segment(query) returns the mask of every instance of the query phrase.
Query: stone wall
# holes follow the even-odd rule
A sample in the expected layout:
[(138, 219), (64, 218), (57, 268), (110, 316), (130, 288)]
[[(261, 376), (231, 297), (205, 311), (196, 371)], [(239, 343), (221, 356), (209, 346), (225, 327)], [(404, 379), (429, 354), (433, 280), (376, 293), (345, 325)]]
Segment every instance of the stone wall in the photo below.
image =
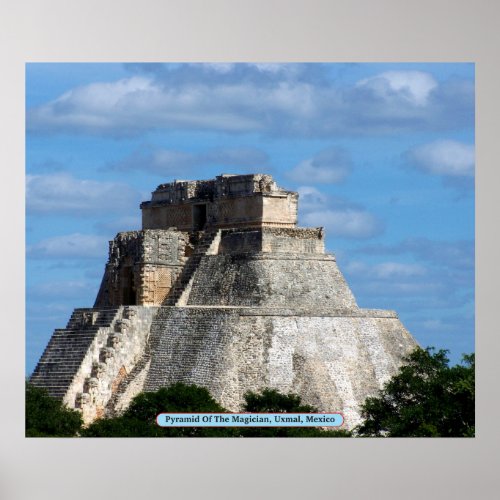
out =
[(257, 253), (253, 254), (223, 254), (203, 257), (195, 273), (187, 305), (214, 305), (277, 307), (294, 307), (314, 311), (319, 308), (344, 309), (357, 308), (356, 301), (339, 270), (333, 257), (329, 255), (311, 254), (284, 254)]
[(144, 207), (142, 210), (142, 229), (161, 229), (176, 228), (180, 230), (187, 231), (192, 230), (192, 205), (186, 205), (170, 206), (166, 205), (158, 205), (160, 206)]
[(142, 204), (142, 229), (165, 229), (174, 227), (181, 231), (188, 231), (199, 230), (203, 228), (203, 223), (198, 227), (195, 222), (194, 209), (199, 206), (204, 207), (206, 214), (205, 223), (212, 228), (262, 226), (293, 227), (297, 224), (297, 196), (292, 193), (280, 196), (270, 195), (261, 195), (241, 197), (231, 197), (203, 203), (195, 202), (177, 205), (172, 205), (164, 203), (160, 203), (149, 205)]
[(324, 235), (321, 228), (282, 228), (262, 227), (264, 228), (230, 229), (221, 231), (221, 240), (218, 253), (225, 254), (258, 253), (262, 252), (280, 254), (286, 253), (293, 254), (324, 254)]
[(118, 315), (108, 328), (100, 328), (74, 376), (73, 380), (64, 397), (63, 402), (71, 408), (80, 408), (85, 423), (89, 423), (96, 419), (104, 416), (106, 406), (113, 393), (117, 391), (120, 383), (133, 369), (142, 356), (149, 336), (152, 320), (157, 308), (136, 306), (128, 306), (120, 309)]
[(321, 411), (343, 411), (348, 429), (360, 422), (359, 407), (367, 396), (375, 395), (385, 381), (398, 370), (401, 358), (417, 345), (394, 314), (359, 310), (349, 315), (323, 311), (321, 316), (300, 314), (293, 310), (177, 307), (163, 313), (160, 333), (154, 341), (155, 347), (144, 389), (151, 390), (180, 381), (205, 386), (224, 407), (233, 412), (241, 409), (245, 392), (271, 387), (285, 393), (291, 392), (298, 393), (305, 403), (314, 405)]
[(298, 194), (280, 189), (269, 175), (257, 174), (240, 176), (226, 175), (218, 176), (215, 180), (205, 181), (176, 181), (172, 183), (160, 185), (152, 195), (152, 199), (141, 204), (143, 229), (166, 229), (173, 226), (182, 231), (201, 231), (204, 227), (215, 228), (259, 226), (294, 227), (297, 222), (297, 212)]
[(183, 267), (191, 248), (189, 242), (189, 236), (185, 233), (172, 230), (145, 230), (139, 231), (119, 233), (115, 239), (110, 242), (109, 257), (102, 283), (94, 307), (111, 307), (121, 305), (161, 305), (166, 298)]
[(293, 227), (297, 225), (298, 199), (298, 194), (290, 192), (280, 196), (262, 196), (262, 222), (264, 226)]

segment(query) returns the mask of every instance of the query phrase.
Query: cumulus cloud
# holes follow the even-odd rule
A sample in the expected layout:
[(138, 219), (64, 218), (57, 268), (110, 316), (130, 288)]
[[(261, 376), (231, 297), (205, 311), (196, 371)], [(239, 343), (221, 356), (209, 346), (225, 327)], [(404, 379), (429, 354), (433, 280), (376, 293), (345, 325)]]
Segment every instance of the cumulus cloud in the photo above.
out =
[(388, 101), (397, 98), (408, 101), (411, 104), (418, 106), (425, 106), (428, 102), (430, 94), (438, 85), (434, 78), (430, 74), (418, 71), (389, 71), (360, 81), (356, 84), (360, 88), (365, 88), (370, 89), (378, 96)]
[(125, 216), (110, 220), (106, 221), (102, 221), (95, 224), (96, 230), (103, 234), (111, 235), (119, 232), (128, 231), (138, 230), (142, 224), (141, 219), (141, 215), (138, 214), (136, 215)]
[(380, 234), (384, 228), (383, 223), (375, 216), (360, 206), (343, 199), (335, 197), (330, 197), (320, 191), (316, 188), (311, 186), (300, 186), (298, 189), (301, 211), (300, 209), (300, 223), (305, 226), (324, 227), (329, 235), (346, 238), (361, 239), (368, 238)]
[(201, 63), (203, 67), (214, 72), (224, 74), (229, 73), (233, 70), (234, 66), (234, 63)]
[(73, 233), (73, 234), (52, 237), (42, 240), (27, 247), (27, 256), (31, 258), (44, 259), (60, 258), (79, 259), (96, 258), (105, 259), (107, 255), (108, 239), (104, 237), (90, 234)]
[[(388, 309), (394, 309), (404, 317), (409, 318), (415, 317), (433, 319), (444, 311), (454, 311), (458, 313), (473, 300), (473, 277), (468, 272), (464, 275), (461, 271), (444, 267), (433, 263), (391, 261), (371, 262), (354, 260), (346, 262), (342, 267), (348, 281), (354, 292), (361, 307), (372, 307)], [(415, 330), (413, 334), (418, 334), (419, 330)]]
[(319, 153), (312, 158), (303, 161), (297, 165), (288, 173), (288, 177), (296, 182), (302, 183), (325, 184), (333, 184), (344, 180), (351, 170), (351, 160), (346, 152), (337, 148), (330, 148)]
[[(27, 291), (29, 295), (30, 299), (43, 299), (58, 298), (71, 299), (84, 297), (89, 295), (95, 291), (96, 284), (81, 280), (70, 280), (68, 281), (59, 281), (42, 283), (31, 286)], [(52, 304), (52, 312), (58, 313), (66, 310), (66, 306), (62, 304)]]
[(403, 156), (410, 165), (426, 173), (437, 175), (457, 177), (470, 177), (474, 176), (475, 159), (475, 146), (451, 140), (441, 140), (411, 148)]
[(110, 165), (110, 169), (125, 171), (131, 170), (146, 171), (162, 175), (176, 175), (180, 172), (189, 172), (204, 166), (216, 166), (238, 168), (243, 170), (265, 168), (269, 171), (269, 159), (266, 153), (256, 148), (245, 147), (212, 149), (197, 153), (148, 147), (143, 147), (125, 158)]
[(362, 276), (367, 278), (372, 277), (382, 279), (406, 278), (411, 277), (422, 276), (426, 274), (426, 268), (420, 264), (395, 262), (383, 262), (371, 265), (369, 265), (362, 261), (352, 261), (347, 264), (346, 269), (349, 273)]
[(103, 211), (117, 213), (122, 213), (136, 208), (141, 198), (137, 192), (125, 184), (112, 182), (100, 182), (93, 180), (77, 179), (66, 173), (46, 175), (28, 175), (26, 181), (26, 204), (28, 213), (35, 214), (43, 214), (54, 213), (86, 216), (91, 213), (99, 213)]
[(300, 186), (297, 190), (299, 195), (299, 199), (300, 213), (304, 212), (318, 211), (323, 209), (327, 206), (328, 200), (328, 196), (320, 191), (316, 188), (311, 186)]
[(378, 234), (382, 231), (383, 227), (379, 220), (373, 215), (366, 211), (352, 208), (346, 208), (342, 209), (324, 210), (320, 212), (310, 212), (305, 214), (302, 219), (307, 226), (323, 226), (331, 236), (350, 238), (368, 238)]
[(237, 133), (253, 132), (280, 136), (319, 137), (373, 133), (377, 134), (386, 133), (454, 129), (465, 125), (472, 126), (474, 117), (474, 83), (465, 80), (437, 83), (430, 74), (419, 72), (385, 72), (352, 85), (342, 86), (328, 79), (328, 71), (323, 65), (290, 65), (262, 64), (246, 65), (175, 65), (168, 70), (163, 66), (152, 66), (138, 74), (117, 81), (96, 83), (74, 88), (54, 100), (27, 110), (27, 128), (28, 132), (106, 134), (119, 137), (156, 129), (182, 129), (223, 131)]
[(372, 255), (398, 255), (409, 254), (414, 256), (420, 260), (442, 266), (469, 271), (474, 269), (474, 263), (475, 253), (473, 240), (442, 241), (432, 240), (428, 238), (409, 238), (393, 245), (376, 245), (364, 246), (354, 251), (357, 253)]
[[(410, 316), (415, 315), (422, 317), (427, 313), (426, 320), (436, 319), (431, 315), (444, 310), (453, 311), (457, 314), (463, 314), (463, 308), (474, 302), (474, 241), (436, 241), (425, 238), (413, 238), (391, 245), (373, 245), (352, 249), (343, 268), (360, 304), (371, 307), (386, 307), (393, 308)], [(370, 262), (356, 258), (360, 255), (369, 255)]]

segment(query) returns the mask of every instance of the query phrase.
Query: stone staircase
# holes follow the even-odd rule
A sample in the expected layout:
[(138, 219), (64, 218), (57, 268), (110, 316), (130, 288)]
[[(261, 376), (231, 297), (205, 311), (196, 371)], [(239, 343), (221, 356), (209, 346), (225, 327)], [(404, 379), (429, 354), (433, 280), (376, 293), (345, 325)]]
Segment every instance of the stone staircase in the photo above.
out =
[(134, 367), (120, 383), (115, 391), (107, 403), (105, 412), (107, 418), (112, 418), (120, 415), (121, 411), (117, 411), (117, 405), (127, 390), (129, 386), (136, 378), (147, 366), (150, 362), (152, 353), (157, 349), (163, 330), (166, 318), (170, 316), (170, 307), (159, 307), (155, 315), (151, 325), (150, 332), (144, 351), (141, 357)]
[(214, 254), (217, 247), (220, 241), (221, 234), (221, 230), (209, 230), (204, 233), (192, 254), (186, 263), (181, 273), (177, 279), (171, 291), (164, 304), (167, 306), (177, 306), (186, 305), (195, 272), (199, 265), (202, 258), (207, 255)]
[(109, 328), (119, 313), (120, 308), (98, 309), (84, 308), (86, 309), (75, 309), (65, 329), (56, 329), (54, 333), (30, 379), (31, 383), (35, 386), (45, 388), (52, 397), (63, 399), (100, 328)]
[(130, 383), (132, 383), (136, 378), (146, 367), (150, 361), (151, 357), (150, 351), (148, 350), (137, 363), (132, 370), (120, 383), (107, 402), (105, 412), (107, 418), (112, 418), (120, 415), (120, 413), (116, 409), (118, 403), (128, 388)]

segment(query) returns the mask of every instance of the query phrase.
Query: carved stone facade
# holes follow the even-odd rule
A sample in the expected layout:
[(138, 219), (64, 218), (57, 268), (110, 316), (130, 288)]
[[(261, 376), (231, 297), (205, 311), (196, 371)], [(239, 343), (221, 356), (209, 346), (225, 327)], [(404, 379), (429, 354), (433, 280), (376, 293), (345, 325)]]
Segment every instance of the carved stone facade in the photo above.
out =
[(123, 305), (141, 305), (145, 306), (160, 305), (164, 302), (183, 267), (192, 250), (192, 246), (189, 242), (189, 234), (178, 231), (145, 230), (120, 233), (110, 242), (109, 257), (100, 289), (94, 307), (99, 308)]
[(402, 357), (417, 345), (393, 311), (360, 309), (332, 254), (325, 253), (323, 228), (296, 228), (298, 194), (280, 189), (269, 175), (258, 175), (222, 176), (206, 181), (179, 181), (159, 186), (149, 202), (142, 203), (143, 230), (120, 233), (110, 242), (109, 257), (94, 309), (76, 310), (65, 329), (56, 330), (31, 379), (70, 406), (81, 410), (86, 423), (103, 416), (120, 414), (140, 391), (157, 389), (179, 381), (206, 386), (215, 398), (230, 411), (240, 411), (245, 392), (271, 387), (284, 392), (294, 392), (321, 411), (343, 411), (348, 429), (360, 422), (359, 408), (367, 396), (373, 396), (398, 369)]
[(208, 181), (176, 181), (172, 183), (160, 185), (152, 194), (152, 200), (141, 204), (143, 228), (152, 229), (166, 229), (173, 226), (182, 231), (196, 231), (210, 228), (264, 226), (283, 227), (294, 227), (297, 222), (297, 208), (298, 194), (280, 189), (269, 175), (253, 174), (240, 176), (232, 175), (222, 175)]

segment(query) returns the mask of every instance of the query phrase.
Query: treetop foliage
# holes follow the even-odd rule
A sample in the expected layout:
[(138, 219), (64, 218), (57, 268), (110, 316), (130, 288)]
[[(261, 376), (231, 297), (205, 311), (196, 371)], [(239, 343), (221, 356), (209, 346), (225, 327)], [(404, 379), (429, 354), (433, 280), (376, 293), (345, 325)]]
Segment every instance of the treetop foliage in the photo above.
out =
[(378, 397), (367, 398), (362, 408), (363, 423), (356, 429), (359, 436), (418, 437), (444, 436), (448, 437), (473, 437), (475, 430), (475, 354), (465, 355), (461, 364), (450, 367), (446, 349), (434, 352), (434, 348), (421, 349), (417, 348), (404, 359), (404, 364), (396, 375), (387, 382)]
[(305, 405), (301, 403), (301, 398), (295, 394), (282, 394), (277, 391), (278, 390), (266, 388), (260, 393), (247, 392), (244, 396), (245, 401), (244, 410), (247, 412), (278, 413), (282, 412), (293, 413), (314, 413), (318, 411), (317, 409), (309, 405)]
[(232, 428), (198, 427), (159, 427), (156, 423), (156, 418), (159, 413), (223, 413), (227, 411), (215, 401), (206, 388), (182, 383), (177, 383), (168, 387), (159, 389), (158, 391), (141, 393), (136, 396), (122, 416), (109, 419), (101, 419), (94, 422), (87, 428), (83, 430), (82, 435), (88, 437), (212, 437), (233, 436), (234, 432)]
[[(215, 401), (206, 388), (180, 383), (176, 383), (166, 388), (162, 388), (155, 392), (142, 393), (135, 397), (128, 409), (120, 417), (98, 420), (82, 431), (82, 436), (93, 437), (252, 437), (343, 437), (352, 435), (347, 431), (327, 431), (317, 428), (292, 428), (208, 427), (160, 427), (156, 425), (156, 416), (160, 413), (230, 413)], [(305, 413), (318, 412), (314, 407), (302, 404), (299, 396), (292, 394), (284, 395), (272, 389), (264, 389), (260, 395), (250, 392), (245, 395), (244, 412), (265, 413), (298, 412)]]
[(83, 423), (80, 412), (66, 408), (61, 402), (51, 397), (45, 389), (34, 386), (26, 381), (25, 394), (25, 427), (26, 437), (68, 437), (75, 436), (80, 429)]

